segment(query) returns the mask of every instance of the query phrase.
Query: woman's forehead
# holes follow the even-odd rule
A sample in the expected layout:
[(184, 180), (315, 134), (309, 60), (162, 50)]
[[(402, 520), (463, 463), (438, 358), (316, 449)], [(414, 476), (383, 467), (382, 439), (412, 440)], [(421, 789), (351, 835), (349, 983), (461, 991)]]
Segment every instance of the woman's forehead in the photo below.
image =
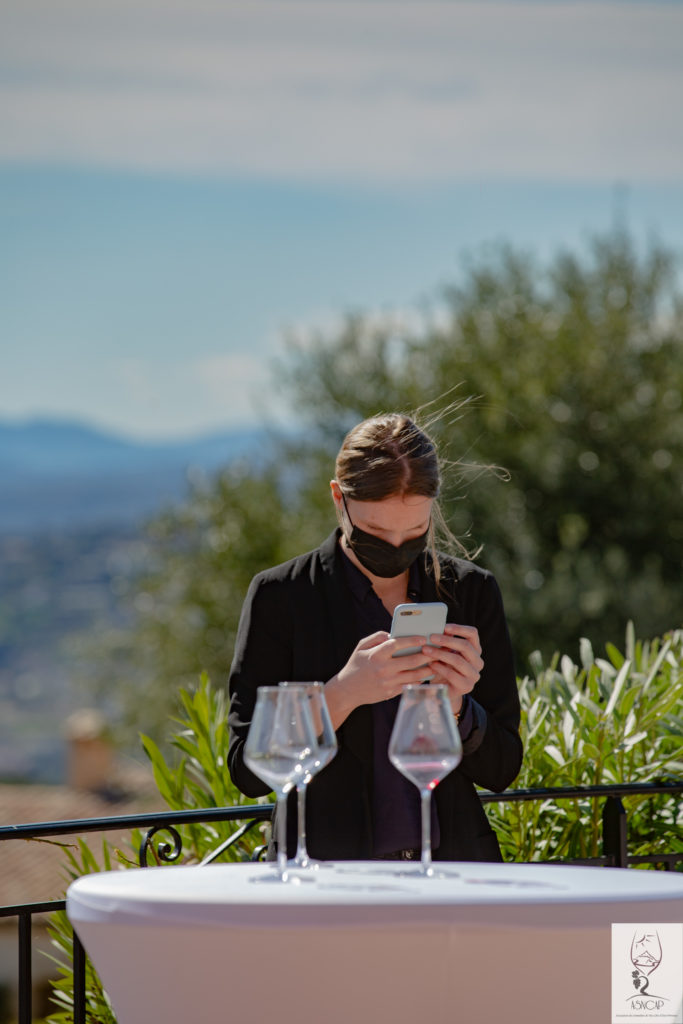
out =
[(409, 494), (405, 495), (397, 495), (376, 501), (360, 501), (356, 499), (348, 499), (349, 504), (353, 503), (353, 507), (357, 513), (367, 518), (376, 517), (393, 519), (408, 516), (418, 519), (422, 517), (428, 518), (431, 513), (433, 499), (420, 495)]

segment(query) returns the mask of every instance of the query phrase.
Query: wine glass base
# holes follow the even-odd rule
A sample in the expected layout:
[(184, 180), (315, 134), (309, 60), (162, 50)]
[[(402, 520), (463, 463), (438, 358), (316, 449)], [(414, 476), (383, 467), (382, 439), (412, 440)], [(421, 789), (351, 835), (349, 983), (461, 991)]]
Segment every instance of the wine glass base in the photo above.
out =
[(288, 869), (302, 870), (307, 871), (317, 871), (331, 867), (328, 861), (321, 861), (308, 857), (304, 859), (295, 859), (288, 861)]
[(298, 867), (292, 866), (287, 868), (287, 877), (289, 881), (297, 883), (310, 883), (316, 881), (316, 872), (308, 867)]
[(441, 879), (462, 877), (460, 872), (452, 869), (433, 864), (426, 869), (419, 864), (411, 866), (406, 865), (399, 868), (397, 872), (400, 876), (418, 878), (434, 878)]
[[(427, 878), (461, 878), (461, 872), (441, 864), (433, 864), (427, 873), (418, 861), (407, 861), (383, 860), (379, 859), (363, 866), (363, 874), (387, 877), (410, 878), (414, 879)], [(346, 865), (342, 862), (334, 865), (334, 871), (340, 874), (357, 873), (357, 868), (352, 864)]]
[(253, 876), (247, 880), (255, 884), (270, 884), (272, 883), (297, 885), (303, 882), (311, 882), (315, 881), (315, 876), (306, 877), (301, 873), (292, 871), (291, 869), (287, 869), (283, 874), (278, 871), (262, 876)]

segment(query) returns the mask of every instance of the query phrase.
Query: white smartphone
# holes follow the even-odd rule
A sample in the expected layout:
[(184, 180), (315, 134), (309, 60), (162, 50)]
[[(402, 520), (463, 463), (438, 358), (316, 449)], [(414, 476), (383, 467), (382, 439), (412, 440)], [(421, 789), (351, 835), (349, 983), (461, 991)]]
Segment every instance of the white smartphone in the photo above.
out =
[[(447, 605), (442, 602), (419, 603), (398, 605), (394, 611), (390, 636), (397, 637), (414, 635), (428, 637), (432, 634), (444, 634), (447, 617)], [(422, 646), (412, 646), (396, 652), (391, 657), (399, 657), (419, 652)], [(425, 679), (433, 677), (428, 675)]]

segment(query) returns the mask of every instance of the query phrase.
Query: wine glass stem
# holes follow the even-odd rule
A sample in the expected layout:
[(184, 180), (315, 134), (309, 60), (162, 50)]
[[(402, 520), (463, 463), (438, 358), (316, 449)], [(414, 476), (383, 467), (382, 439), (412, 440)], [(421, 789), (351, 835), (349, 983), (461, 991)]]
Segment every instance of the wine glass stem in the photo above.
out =
[(308, 859), (306, 840), (305, 817), (306, 784), (302, 781), (297, 787), (297, 809), (298, 829), (297, 846), (295, 862), (300, 865), (305, 864)]
[(422, 834), (421, 863), (422, 873), (429, 876), (432, 872), (431, 841), (431, 789), (425, 789), (421, 791), (421, 826)]
[(281, 879), (285, 880), (287, 872), (287, 832), (286, 823), (287, 801), (287, 792), (278, 792), (276, 805), (277, 815), (277, 861), (278, 871)]

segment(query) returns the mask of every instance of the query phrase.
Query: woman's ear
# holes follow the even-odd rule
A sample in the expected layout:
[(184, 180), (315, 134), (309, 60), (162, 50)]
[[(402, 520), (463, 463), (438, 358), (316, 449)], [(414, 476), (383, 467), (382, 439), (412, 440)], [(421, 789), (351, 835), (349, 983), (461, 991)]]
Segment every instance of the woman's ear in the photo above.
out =
[(341, 509), (343, 498), (342, 491), (337, 481), (335, 480), (330, 480), (330, 485), (332, 496), (335, 506), (339, 509)]

